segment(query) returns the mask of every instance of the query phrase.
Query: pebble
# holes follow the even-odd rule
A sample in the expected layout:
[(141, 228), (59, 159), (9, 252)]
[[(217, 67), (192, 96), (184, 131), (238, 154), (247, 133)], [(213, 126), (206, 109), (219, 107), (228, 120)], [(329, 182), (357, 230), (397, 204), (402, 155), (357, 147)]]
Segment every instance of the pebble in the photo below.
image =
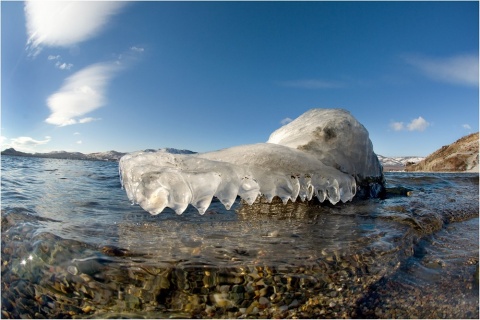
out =
[(298, 299), (297, 301), (296, 299), (292, 301), (288, 306), (289, 309), (298, 307), (299, 305)]
[(263, 307), (263, 308), (267, 307), (270, 303), (270, 302), (267, 298), (263, 297), (260, 297), (259, 300), (259, 305)]
[(231, 305), (230, 301), (228, 299), (228, 294), (226, 293), (215, 293), (214, 295), (213, 293), (214, 300), (217, 306), (222, 307), (220, 308), (225, 308)]
[(82, 308), (82, 310), (83, 312), (88, 313), (92, 311), (93, 310), (91, 306), (88, 305)]
[[(134, 260), (130, 252), (114, 248), (105, 249), (114, 262), (87, 270), (88, 274), (71, 264), (73, 259), (82, 259), (100, 254), (93, 249), (70, 249), (74, 243), (56, 240), (56, 246), (36, 244), (36, 252), (31, 248), (18, 249), (12, 241), (5, 241), (7, 234), (2, 233), (2, 251), (10, 253), (2, 255), (2, 318), (59, 318), (86, 317), (103, 318), (107, 317), (160, 318), (233, 318), (240, 317), (263, 318), (373, 318), (478, 318), (478, 296), (474, 296), (478, 288), (478, 257), (466, 263), (460, 274), (453, 272), (444, 278), (440, 277), (436, 287), (426, 289), (394, 279), (399, 266), (398, 261), (392, 260), (388, 271), (381, 268), (387, 258), (367, 251), (348, 255), (338, 250), (325, 250), (318, 255), (316, 264), (293, 267), (286, 266), (250, 265), (220, 268), (191, 266), (173, 267), (169, 263), (164, 267), (144, 266), (141, 259)], [(29, 268), (14, 268), (17, 249), (27, 258), (31, 252), (36, 257), (43, 253), (42, 259), (28, 260)], [(432, 260), (437, 272), (451, 272), (448, 264), (441, 260)], [(44, 262), (54, 258), (62, 260), (50, 268)]]
[(74, 266), (68, 266), (67, 269), (68, 272), (73, 275), (77, 275), (78, 273), (78, 269)]

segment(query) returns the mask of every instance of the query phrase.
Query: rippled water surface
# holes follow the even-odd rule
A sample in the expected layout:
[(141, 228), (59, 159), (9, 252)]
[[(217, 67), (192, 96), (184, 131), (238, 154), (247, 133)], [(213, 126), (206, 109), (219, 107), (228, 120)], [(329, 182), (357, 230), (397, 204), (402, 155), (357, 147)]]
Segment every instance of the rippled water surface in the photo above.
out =
[[(336, 206), (303, 203), (242, 205), (239, 200), (229, 211), (215, 200), (203, 217), (192, 207), (179, 217), (171, 210), (154, 217), (129, 202), (120, 184), (117, 163), (107, 162), (48, 159), (2, 156), (2, 312), (4, 317), (117, 317), (121, 316), (138, 317), (304, 317), (478, 317), (478, 217), (479, 203), (478, 174), (430, 173), (386, 173), (389, 191), (387, 199), (358, 200)], [(441, 299), (428, 299), (425, 292), (442, 291), (456, 292)], [(423, 299), (409, 300), (415, 294)], [(454, 287), (449, 279), (455, 279)]]

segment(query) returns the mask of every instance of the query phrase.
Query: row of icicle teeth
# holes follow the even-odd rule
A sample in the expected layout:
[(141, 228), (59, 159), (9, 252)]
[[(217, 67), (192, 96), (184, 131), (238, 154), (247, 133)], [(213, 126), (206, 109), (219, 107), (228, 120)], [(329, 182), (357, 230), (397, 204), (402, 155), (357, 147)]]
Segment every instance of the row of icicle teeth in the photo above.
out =
[[(260, 190), (256, 196), (248, 197), (242, 197), (242, 199), (250, 205), (260, 196), (264, 196), (269, 204), (273, 200), (274, 196), (279, 196), (279, 197), (285, 205), (289, 201), (296, 201), (298, 197), (302, 202), (306, 200), (311, 200), (315, 195), (320, 202), (324, 202), (327, 198), (333, 204), (337, 204), (340, 200), (344, 202), (351, 200), (356, 192), (356, 185), (353, 183), (350, 191), (344, 191), (342, 187), (339, 186), (337, 180), (333, 179), (332, 184), (328, 179), (320, 178), (318, 180), (322, 181), (318, 188), (311, 184), (311, 175), (305, 175), (305, 177), (296, 176), (292, 175), (291, 178), (293, 185), (290, 192), (283, 192), (283, 194), (266, 193), (262, 194)], [(234, 200), (219, 198), (219, 201), (229, 210)], [(198, 210), (200, 214), (203, 214), (207, 208), (193, 205)], [(179, 214), (183, 213), (186, 208), (182, 209), (177, 209), (175, 213)], [(119, 167), (122, 186), (123, 188), (124, 186), (123, 176)], [(241, 180), (249, 179), (254, 181), (258, 185), (257, 180), (246, 177)], [(136, 199), (131, 199), (134, 204)], [(134, 195), (136, 190), (135, 189), (133, 193)], [(214, 198), (215, 194), (211, 196)]]

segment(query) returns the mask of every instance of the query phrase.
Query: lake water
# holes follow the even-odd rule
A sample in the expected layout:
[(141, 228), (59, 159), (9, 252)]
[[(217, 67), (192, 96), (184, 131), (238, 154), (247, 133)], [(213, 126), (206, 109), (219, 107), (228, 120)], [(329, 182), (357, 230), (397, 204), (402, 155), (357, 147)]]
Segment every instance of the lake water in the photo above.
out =
[(300, 203), (243, 205), (239, 199), (229, 211), (215, 200), (203, 217), (192, 207), (180, 216), (168, 210), (157, 216), (152, 216), (128, 200), (119, 180), (117, 163), (109, 162), (48, 159), (2, 156), (1, 206), (2, 210), (2, 317), (51, 318), (91, 317), (110, 318), (193, 318), (323, 317), (338, 318), (478, 318), (479, 175), (471, 173), (386, 173), (388, 195), (386, 199), (357, 200), (336, 206)]

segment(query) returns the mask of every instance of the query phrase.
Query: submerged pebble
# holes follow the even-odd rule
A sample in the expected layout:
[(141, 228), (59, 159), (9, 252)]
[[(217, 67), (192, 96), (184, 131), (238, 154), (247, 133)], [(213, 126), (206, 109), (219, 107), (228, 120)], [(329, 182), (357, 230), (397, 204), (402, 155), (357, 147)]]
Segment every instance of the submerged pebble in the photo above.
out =
[(68, 272), (73, 275), (77, 275), (78, 273), (78, 269), (74, 266), (68, 266), (67, 269)]

